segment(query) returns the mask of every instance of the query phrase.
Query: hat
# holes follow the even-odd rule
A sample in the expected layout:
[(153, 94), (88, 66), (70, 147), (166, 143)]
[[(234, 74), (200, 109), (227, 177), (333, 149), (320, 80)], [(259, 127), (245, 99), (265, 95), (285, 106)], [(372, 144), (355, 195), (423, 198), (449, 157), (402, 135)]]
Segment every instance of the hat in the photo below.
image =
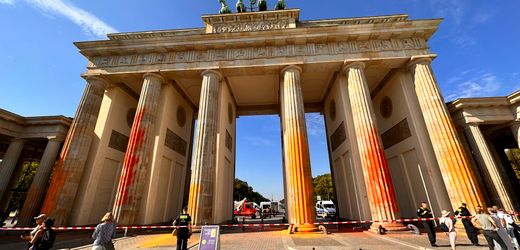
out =
[(43, 219), (47, 218), (47, 215), (45, 214), (41, 214), (33, 218), (36, 220)]
[(446, 210), (442, 210), (441, 214), (442, 214), (443, 217), (448, 217), (450, 214), (450, 212)]

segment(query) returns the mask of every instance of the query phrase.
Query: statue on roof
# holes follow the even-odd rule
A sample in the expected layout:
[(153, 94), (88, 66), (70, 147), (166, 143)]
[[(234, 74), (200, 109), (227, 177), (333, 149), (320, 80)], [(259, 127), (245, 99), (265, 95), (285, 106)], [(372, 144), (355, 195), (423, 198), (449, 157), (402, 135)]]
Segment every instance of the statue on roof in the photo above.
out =
[(266, 11), (267, 9), (267, 1), (265, 0), (259, 0), (258, 3), (258, 10), (261, 11)]
[(228, 6), (225, 0), (219, 0), (220, 5), (221, 3), (221, 8), (219, 12), (221, 14), (227, 14), (231, 13), (231, 11)]
[(283, 0), (278, 0), (278, 1), (275, 7), (275, 10), (284, 10), (286, 7), (285, 1)]
[(237, 4), (236, 2), (236, 7), (237, 13), (239, 13), (246, 12), (247, 10), (245, 4), (244, 5), (243, 0), (238, 0)]

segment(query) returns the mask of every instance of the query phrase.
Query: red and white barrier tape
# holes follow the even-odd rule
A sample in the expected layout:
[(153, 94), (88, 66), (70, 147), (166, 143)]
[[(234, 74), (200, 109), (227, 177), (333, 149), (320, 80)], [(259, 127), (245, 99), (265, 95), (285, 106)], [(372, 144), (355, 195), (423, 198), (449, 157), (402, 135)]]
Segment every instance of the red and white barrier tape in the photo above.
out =
[[(313, 225), (333, 225), (356, 224), (381, 223), (415, 222), (430, 221), (438, 220), (441, 218), (410, 218), (408, 219), (384, 220), (364, 220), (350, 221), (328, 222), (317, 222)], [(266, 223), (264, 224), (230, 224), (218, 225), (221, 227), (269, 227), (290, 226), (290, 223)], [(130, 229), (171, 229), (178, 228), (186, 226), (122, 226), (118, 226), (117, 229), (125, 230)], [(58, 231), (75, 230), (93, 230), (96, 228), (93, 226), (79, 226), (75, 227), (54, 227), (53, 229)], [(20, 231), (33, 230), (33, 227), (0, 227), (0, 231)], [(463, 219), (468, 219), (474, 216), (457, 216), (450, 218)], [(515, 212), (509, 214), (519, 215), (519, 213)]]

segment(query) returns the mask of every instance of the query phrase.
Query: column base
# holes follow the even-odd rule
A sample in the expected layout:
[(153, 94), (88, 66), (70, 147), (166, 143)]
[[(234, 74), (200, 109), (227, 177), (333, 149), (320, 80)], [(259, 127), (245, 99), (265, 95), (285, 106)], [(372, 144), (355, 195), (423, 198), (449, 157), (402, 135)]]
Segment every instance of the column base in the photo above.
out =
[(378, 232), (380, 229), (380, 227), (387, 231), (405, 231), (409, 230), (404, 224), (400, 223), (394, 223), (390, 222), (384, 223), (385, 222), (381, 223), (372, 223), (369, 230), (373, 232)]
[(294, 233), (307, 233), (316, 232), (319, 230), (317, 225), (311, 224), (302, 224), (298, 225), (294, 225)]

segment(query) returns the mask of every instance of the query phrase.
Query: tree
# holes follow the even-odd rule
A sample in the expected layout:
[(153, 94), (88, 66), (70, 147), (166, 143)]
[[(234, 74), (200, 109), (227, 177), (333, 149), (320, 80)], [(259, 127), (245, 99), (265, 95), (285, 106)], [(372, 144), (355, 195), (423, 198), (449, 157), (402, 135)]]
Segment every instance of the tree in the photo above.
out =
[(269, 201), (268, 199), (264, 197), (259, 193), (254, 191), (252, 187), (248, 185), (248, 183), (237, 178), (235, 178), (234, 185), (234, 192), (233, 197), (235, 201), (238, 201), (247, 198), (248, 201), (252, 202), (259, 203), (263, 201)]
[(334, 193), (331, 174), (324, 174), (313, 178), (314, 194), (316, 196), (321, 196), (322, 199), (334, 199)]

